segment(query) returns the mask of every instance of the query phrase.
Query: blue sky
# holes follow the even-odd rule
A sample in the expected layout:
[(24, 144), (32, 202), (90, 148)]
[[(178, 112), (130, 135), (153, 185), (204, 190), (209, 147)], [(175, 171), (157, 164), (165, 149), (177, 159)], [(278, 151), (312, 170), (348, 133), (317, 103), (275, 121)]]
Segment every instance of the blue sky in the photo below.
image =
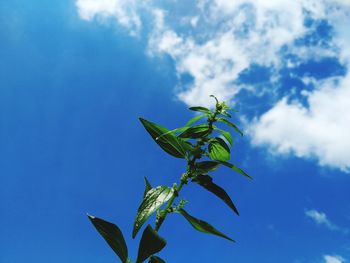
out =
[(170, 215), (160, 232), (169, 242), (161, 255), (167, 262), (314, 263), (342, 263), (350, 260), (350, 134), (350, 82), (349, 66), (350, 62), (350, 5), (347, 0), (301, 1), (247, 1), (198, 0), (187, 3), (176, 1), (99, 0), (53, 1), (49, 3), (37, 1), (4, 0), (0, 4), (0, 209), (0, 262), (118, 262), (116, 258), (86, 218), (87, 212), (118, 224), (124, 233), (131, 253), (135, 259), (138, 241), (131, 238), (132, 223), (143, 192), (143, 177), (147, 176), (153, 185), (171, 185), (183, 171), (184, 163), (166, 154), (154, 143), (137, 120), (141, 116), (170, 128), (181, 126), (194, 115), (185, 108), (194, 105), (212, 106), (209, 95), (214, 94), (239, 109), (234, 121), (245, 131), (245, 137), (236, 137), (232, 160), (255, 178), (251, 181), (224, 168), (214, 173), (215, 181), (226, 189), (242, 214), (236, 217), (222, 203), (194, 185), (184, 188), (183, 195), (190, 200), (186, 210), (212, 224), (236, 240), (236, 244), (194, 231), (180, 215)]

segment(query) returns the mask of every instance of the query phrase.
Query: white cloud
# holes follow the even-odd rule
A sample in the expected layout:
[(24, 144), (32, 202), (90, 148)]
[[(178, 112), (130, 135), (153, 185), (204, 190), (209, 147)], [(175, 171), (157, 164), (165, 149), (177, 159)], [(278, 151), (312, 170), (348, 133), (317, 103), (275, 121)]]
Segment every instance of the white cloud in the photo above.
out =
[[(216, 94), (220, 99), (231, 100), (244, 87), (235, 83), (241, 73), (254, 64), (270, 67), (276, 72), (284, 62), (280, 52), (282, 47), (288, 46), (290, 50), (299, 56), (302, 61), (312, 58), (323, 56), (336, 56), (335, 47), (327, 49), (318, 46), (308, 47), (294, 47), (294, 41), (312, 30), (303, 25), (306, 15), (318, 19), (326, 18), (330, 3), (326, 1), (309, 0), (305, 1), (296, 1), (280, 0), (268, 1), (260, 0), (256, 1), (244, 0), (233, 1), (215, 0), (199, 0), (198, 4), (200, 12), (195, 16), (197, 25), (209, 28), (204, 32), (199, 29), (199, 35), (194, 30), (189, 33), (173, 30), (166, 22), (167, 12), (158, 10), (155, 14), (155, 25), (149, 39), (149, 53), (162, 55), (163, 54), (169, 55), (174, 61), (178, 75), (189, 74), (193, 79), (193, 83), (179, 83), (177, 91), (177, 97), (188, 105), (201, 104), (211, 104), (208, 94)], [(163, 13), (160, 24), (159, 12)], [(271, 82), (279, 77), (272, 76)]]
[(327, 263), (342, 263), (346, 262), (345, 259), (340, 256), (335, 255), (331, 256), (333, 255), (325, 255), (324, 258), (324, 262)]
[[(303, 24), (302, 8), (298, 5), (292, 4), (287, 10), (283, 4), (267, 4), (262, 0), (256, 7), (253, 2), (248, 5), (241, 5), (250, 1), (220, 1), (216, 0), (211, 8), (213, 2), (201, 3), (202, 13), (196, 17), (196, 24), (215, 25), (215, 32), (209, 30), (197, 37), (196, 34), (180, 34), (165, 24), (166, 12), (159, 10), (155, 11), (155, 25), (149, 41), (150, 54), (166, 54), (173, 58), (178, 74), (190, 74), (193, 78), (193, 82), (181, 88), (177, 96), (188, 105), (211, 103), (208, 94), (215, 94), (221, 99), (230, 100), (243, 88), (234, 84), (234, 82), (242, 71), (248, 68), (254, 63), (267, 66), (278, 66), (281, 62), (278, 53), (282, 46), (290, 43), (305, 33), (306, 29)], [(222, 21), (222, 16), (229, 13), (229, 17)]]
[(299, 157), (313, 158), (317, 158), (320, 165), (326, 165), (339, 168), (345, 171), (349, 172), (350, 166), (350, 114), (346, 113), (350, 111), (350, 73), (345, 79), (333, 79), (319, 82), (319, 88), (311, 92), (307, 93), (308, 108), (297, 101), (293, 102), (287, 102), (287, 98), (283, 98), (273, 107), (252, 124), (250, 130), (252, 138), (252, 143), (256, 145), (267, 145), (273, 152), (281, 154), (292, 153)]
[(183, 37), (179, 35), (165, 24), (164, 19), (166, 13), (161, 10), (154, 10), (155, 26), (149, 41), (149, 51), (151, 55), (167, 54), (173, 58), (176, 63), (177, 74), (182, 74), (186, 73), (191, 75), (195, 79), (190, 88), (180, 92), (177, 96), (186, 103), (190, 105), (196, 104), (207, 104), (211, 102), (209, 98), (209, 94), (217, 94), (220, 99), (228, 99), (238, 91), (233, 88), (229, 91), (225, 89), (227, 83), (233, 80), (241, 70), (247, 66), (244, 56), (240, 60), (236, 60), (236, 65), (232, 64), (235, 52), (239, 50), (231, 34), (224, 34), (198, 45), (192, 37)]
[[(325, 80), (321, 80), (304, 78), (309, 83), (313, 83), (316, 88), (311, 92), (303, 92), (308, 103), (308, 107), (297, 101), (288, 102), (287, 96), (281, 99), (269, 110), (253, 122), (251, 129), (252, 143), (255, 145), (266, 145), (274, 154), (286, 154), (291, 153), (299, 157), (318, 159), (318, 164), (338, 168), (345, 172), (350, 172), (350, 139), (349, 135), (350, 125), (350, 116), (346, 113), (350, 111), (350, 72), (345, 76), (337, 79), (329, 78)], [(330, 8), (327, 12), (331, 12), (333, 16), (327, 16), (328, 21), (333, 25), (335, 30), (333, 42), (329, 43), (333, 46), (329, 49), (310, 50), (308, 47), (299, 48), (299, 55), (306, 60), (313, 57), (322, 56), (330, 56), (337, 57), (348, 69), (350, 64), (350, 31), (346, 30), (350, 21), (350, 1), (337, 1), (333, 3), (342, 5), (343, 9), (347, 7), (345, 12)], [(325, 15), (326, 11), (319, 7), (315, 13)]]
[(100, 21), (104, 22), (111, 18), (115, 18), (119, 24), (125, 27), (129, 30), (132, 35), (134, 35), (138, 33), (141, 27), (141, 20), (137, 12), (137, 5), (136, 0), (77, 0), (76, 5), (80, 18), (85, 20), (90, 21), (96, 18)]

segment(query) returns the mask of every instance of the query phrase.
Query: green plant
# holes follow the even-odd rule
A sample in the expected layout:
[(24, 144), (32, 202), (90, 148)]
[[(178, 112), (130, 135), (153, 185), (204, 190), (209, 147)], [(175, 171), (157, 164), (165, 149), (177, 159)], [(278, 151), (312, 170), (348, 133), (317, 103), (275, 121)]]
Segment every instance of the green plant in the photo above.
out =
[[(252, 178), (241, 169), (229, 162), (230, 156), (230, 148), (233, 144), (232, 134), (219, 128), (214, 124), (221, 123), (232, 128), (239, 134), (243, 135), (236, 125), (229, 121), (231, 117), (229, 112), (236, 111), (230, 108), (223, 102), (219, 102), (215, 96), (211, 95), (216, 101), (216, 108), (212, 111), (204, 107), (192, 107), (188, 109), (202, 113), (187, 122), (185, 126), (173, 130), (169, 130), (147, 120), (140, 118), (142, 124), (157, 144), (167, 153), (177, 158), (183, 158), (186, 162), (186, 170), (181, 176), (179, 184), (174, 183), (172, 187), (162, 186), (153, 187), (145, 177), (145, 188), (142, 201), (137, 212), (132, 234), (133, 239), (147, 220), (155, 212), (156, 218), (154, 227), (148, 225), (144, 230), (140, 241), (136, 263), (140, 263), (149, 259), (148, 263), (160, 263), (166, 261), (155, 255), (165, 247), (167, 241), (159, 235), (158, 231), (169, 214), (174, 213), (179, 213), (198, 231), (219, 236), (228, 240), (235, 241), (208, 223), (189, 214), (184, 208), (187, 200), (181, 199), (176, 205), (175, 201), (178, 197), (183, 186), (191, 182), (198, 184), (218, 197), (231, 209), (238, 215), (238, 210), (225, 190), (213, 182), (213, 178), (207, 174), (223, 165), (248, 178)], [(121, 231), (116, 225), (99, 218), (89, 215), (89, 218), (97, 230), (117, 255), (123, 263), (130, 263), (127, 246)], [(206, 122), (194, 125), (192, 124), (206, 118)]]

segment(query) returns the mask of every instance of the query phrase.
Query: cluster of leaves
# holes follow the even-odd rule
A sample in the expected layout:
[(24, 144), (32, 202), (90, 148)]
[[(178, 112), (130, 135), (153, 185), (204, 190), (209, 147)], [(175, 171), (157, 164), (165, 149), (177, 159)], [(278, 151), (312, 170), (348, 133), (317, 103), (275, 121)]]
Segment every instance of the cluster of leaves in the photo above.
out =
[[(157, 144), (166, 152), (174, 157), (184, 159), (187, 164), (186, 170), (181, 176), (179, 185), (175, 184), (171, 187), (163, 186), (152, 187), (145, 177), (145, 189), (143, 199), (138, 209), (132, 234), (133, 239), (152, 214), (156, 213), (156, 220), (154, 228), (149, 224), (144, 230), (140, 242), (136, 263), (141, 263), (148, 259), (150, 263), (160, 263), (166, 261), (155, 255), (165, 247), (167, 241), (159, 235), (158, 231), (168, 214), (175, 213), (181, 214), (195, 229), (201, 232), (216, 235), (231, 241), (235, 241), (224, 234), (208, 223), (189, 214), (184, 208), (187, 201), (181, 199), (178, 204), (174, 203), (184, 185), (190, 182), (197, 184), (212, 193), (223, 201), (234, 213), (239, 214), (238, 210), (225, 190), (214, 182), (209, 173), (217, 169), (222, 165), (227, 167), (249, 178), (251, 177), (241, 169), (230, 162), (230, 152), (233, 145), (233, 139), (231, 133), (217, 127), (217, 123), (221, 123), (233, 129), (238, 134), (243, 135), (239, 128), (229, 120), (231, 116), (230, 112), (236, 111), (228, 107), (224, 102), (220, 102), (212, 95), (216, 102), (216, 106), (213, 111), (204, 107), (192, 107), (188, 109), (201, 113), (189, 121), (182, 127), (173, 130), (169, 130), (147, 120), (140, 118), (142, 124)], [(117, 255), (123, 263), (130, 263), (127, 246), (121, 231), (117, 226), (102, 219), (90, 216), (89, 218), (98, 231)], [(196, 124), (203, 119), (207, 119), (204, 123)]]

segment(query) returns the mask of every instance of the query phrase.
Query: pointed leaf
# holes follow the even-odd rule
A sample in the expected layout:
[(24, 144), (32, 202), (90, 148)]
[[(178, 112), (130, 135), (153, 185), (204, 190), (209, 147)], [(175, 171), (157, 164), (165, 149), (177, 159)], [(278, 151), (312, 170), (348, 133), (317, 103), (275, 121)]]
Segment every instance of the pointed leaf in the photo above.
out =
[(205, 114), (201, 114), (203, 115), (199, 115), (194, 117), (188, 121), (185, 125), (185, 126), (189, 126), (193, 123), (197, 121), (206, 116), (208, 115)]
[(115, 253), (116, 253), (123, 263), (127, 263), (128, 261), (128, 250), (126, 245), (125, 240), (121, 231), (116, 225), (99, 218), (89, 215), (88, 216), (88, 217), (97, 230), (105, 240)]
[(236, 125), (224, 118), (219, 118), (216, 120), (222, 122), (231, 127), (236, 131), (242, 136), (243, 136), (243, 133), (242, 132)]
[(149, 261), (149, 263), (166, 263), (164, 260), (157, 256), (152, 256)]
[(193, 111), (203, 112), (204, 113), (211, 114), (211, 111), (207, 108), (199, 106), (195, 106), (197, 107), (190, 107), (189, 109)]
[(158, 140), (162, 137), (169, 134), (173, 134), (178, 132), (182, 132), (188, 129), (190, 127), (185, 126), (183, 127), (178, 128), (171, 130), (167, 131), (167, 132), (162, 134), (155, 139)]
[(214, 98), (216, 102), (217, 106), (219, 103), (219, 102), (216, 96), (214, 95), (210, 95), (210, 97)]
[(143, 196), (143, 199), (145, 197), (148, 191), (152, 189), (152, 187), (147, 178), (145, 176), (144, 178), (145, 184), (145, 188)]
[(209, 125), (207, 124), (202, 124), (198, 125), (190, 127), (184, 131), (184, 132), (179, 135), (180, 138), (194, 138), (192, 139), (200, 138), (208, 134), (209, 132)]
[(154, 254), (159, 252), (160, 251), (164, 248), (166, 244), (166, 240), (159, 236), (157, 232), (149, 225), (145, 228), (140, 241), (138, 252), (138, 255), (136, 263), (141, 263)]
[(174, 192), (173, 188), (170, 188), (166, 186), (159, 186), (155, 188), (154, 188), (147, 192), (141, 204), (138, 209), (133, 229), (132, 237), (135, 238), (135, 237), (137, 233), (144, 223), (150, 216), (173, 196)]
[(140, 118), (140, 120), (143, 125), (148, 132), (157, 144), (165, 151), (171, 155), (178, 158), (185, 158), (186, 156), (186, 152), (189, 147), (187, 143), (181, 139), (170, 133), (164, 136), (163, 136), (157, 140), (157, 137), (169, 131), (169, 130), (154, 123), (148, 121), (142, 118)]
[(201, 161), (203, 162), (198, 162), (196, 163), (196, 167), (199, 173), (207, 173), (207, 172), (216, 170), (219, 167), (220, 163), (213, 161)]
[(198, 184), (214, 194), (222, 200), (238, 215), (240, 214), (229, 196), (224, 189), (214, 183), (213, 184), (213, 180), (210, 176), (206, 175), (198, 175), (193, 181), (197, 183)]
[(221, 112), (221, 114), (227, 117), (231, 118), (232, 117), (231, 114), (230, 114), (226, 111), (225, 110)]
[(211, 140), (208, 147), (209, 153), (209, 155), (212, 160), (225, 161), (226, 161), (230, 159), (230, 150), (226, 143), (220, 138), (216, 137), (216, 138)]
[(228, 167), (241, 174), (244, 176), (249, 177), (247, 178), (252, 179), (252, 177), (250, 176), (245, 172), (241, 169), (233, 164), (229, 163), (230, 162), (220, 161), (220, 163), (226, 166), (227, 167)]
[(233, 141), (231, 133), (223, 130), (216, 127), (214, 127), (214, 129), (224, 136), (225, 139), (229, 142), (232, 147), (233, 145)]
[(196, 218), (188, 214), (184, 209), (179, 209), (181, 210), (178, 210), (193, 227), (197, 230), (201, 232), (216, 235), (222, 237), (226, 239), (234, 242), (234, 240), (228, 237), (213, 227), (213, 226), (206, 222), (202, 220)]

